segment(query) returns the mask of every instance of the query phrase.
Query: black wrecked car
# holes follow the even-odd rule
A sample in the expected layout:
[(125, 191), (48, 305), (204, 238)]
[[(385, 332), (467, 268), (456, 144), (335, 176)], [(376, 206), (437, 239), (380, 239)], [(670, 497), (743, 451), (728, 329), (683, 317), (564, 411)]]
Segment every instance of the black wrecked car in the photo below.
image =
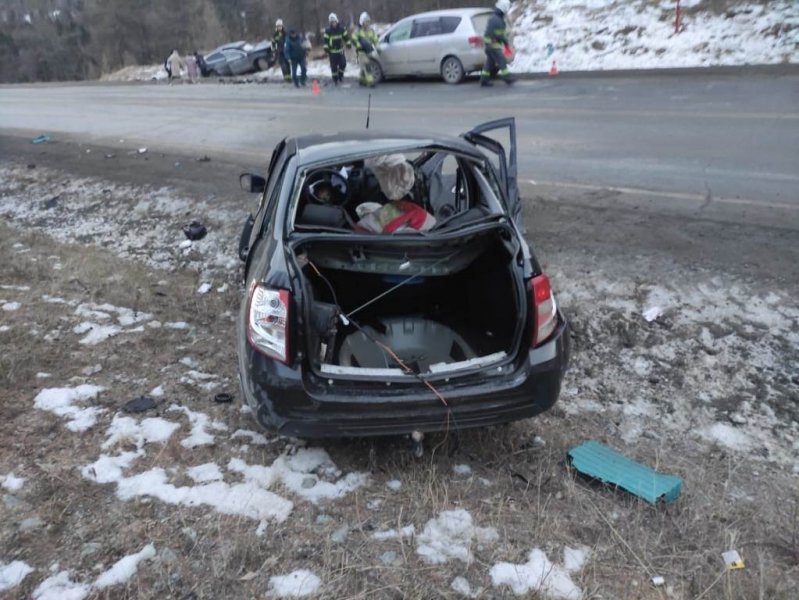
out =
[(363, 132), (325, 136), (315, 135), (285, 139), (274, 149), (266, 177), (242, 174), (242, 187), (261, 196), (257, 211), (246, 220), (239, 245), (246, 285), (238, 320), (238, 354), (241, 395), (262, 425), (286, 435), (313, 438), (421, 433), (491, 425), (527, 418), (549, 409), (557, 399), (569, 357), (568, 325), (557, 307), (551, 286), (524, 237), (517, 177), (515, 120), (506, 119), (482, 125), (459, 137)]
[(214, 76), (230, 76), (248, 74), (269, 69), (277, 62), (269, 41), (264, 41), (254, 46), (245, 42), (241, 41), (221, 46), (204, 56), (204, 64), (201, 69), (203, 77)]

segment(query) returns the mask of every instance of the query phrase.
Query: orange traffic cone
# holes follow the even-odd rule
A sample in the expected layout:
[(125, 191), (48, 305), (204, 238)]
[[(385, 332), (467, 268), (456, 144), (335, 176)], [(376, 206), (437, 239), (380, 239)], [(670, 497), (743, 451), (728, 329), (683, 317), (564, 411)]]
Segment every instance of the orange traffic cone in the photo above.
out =
[(549, 75), (553, 77), (558, 76), (559, 73), (556, 62), (557, 61), (553, 60), (551, 68), (549, 72)]
[(312, 94), (315, 96), (319, 96), (321, 93), (321, 88), (318, 80), (313, 80), (312, 85)]

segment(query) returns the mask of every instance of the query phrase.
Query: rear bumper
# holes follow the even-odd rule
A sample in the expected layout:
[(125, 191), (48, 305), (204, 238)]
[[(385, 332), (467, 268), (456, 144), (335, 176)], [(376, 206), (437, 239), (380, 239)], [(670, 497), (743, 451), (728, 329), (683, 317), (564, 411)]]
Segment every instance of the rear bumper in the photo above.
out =
[(414, 431), (431, 432), (495, 425), (532, 417), (549, 409), (557, 401), (562, 380), (569, 363), (570, 343), (567, 323), (562, 322), (555, 336), (546, 344), (527, 353), (523, 358), (499, 371), (495, 368), (471, 376), (458, 379), (458, 383), (435, 385), (446, 400), (446, 406), (427, 389), (417, 382), (391, 386), (374, 382), (359, 387), (349, 384), (330, 383), (305, 373), (301, 367), (292, 368), (255, 354), (245, 341), (239, 352), (241, 388), (244, 400), (254, 409), (261, 424), (284, 435), (309, 438), (374, 436), (407, 434)]

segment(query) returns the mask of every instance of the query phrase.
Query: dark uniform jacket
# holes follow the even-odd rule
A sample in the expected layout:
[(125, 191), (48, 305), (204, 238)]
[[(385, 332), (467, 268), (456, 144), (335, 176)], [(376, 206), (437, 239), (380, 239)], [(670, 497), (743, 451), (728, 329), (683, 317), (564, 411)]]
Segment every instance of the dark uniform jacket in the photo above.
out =
[(497, 9), (489, 19), (484, 36), (484, 43), (487, 48), (501, 49), (508, 44), (507, 31), (503, 13)]
[(276, 29), (272, 41), (272, 46), (277, 55), (283, 55), (285, 46), (286, 36), (286, 32), (285, 28), (281, 30)]
[(334, 27), (332, 26), (327, 28), (324, 33), (324, 50), (329, 54), (338, 54), (344, 52), (345, 45), (350, 47), (351, 43), (349, 32), (339, 24)]

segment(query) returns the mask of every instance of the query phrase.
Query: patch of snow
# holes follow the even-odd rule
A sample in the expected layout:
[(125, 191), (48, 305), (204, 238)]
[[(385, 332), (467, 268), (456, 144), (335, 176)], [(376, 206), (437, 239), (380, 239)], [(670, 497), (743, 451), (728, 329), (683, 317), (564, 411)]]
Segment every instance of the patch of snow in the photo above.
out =
[(101, 320), (110, 319), (113, 312), (116, 316), (116, 321), (123, 327), (128, 327), (142, 323), (152, 319), (152, 314), (140, 312), (124, 307), (118, 307), (107, 303), (100, 305), (92, 303), (84, 303), (77, 306), (75, 310), (75, 314), (80, 317), (91, 318), (98, 318)]
[(732, 450), (743, 452), (750, 450), (754, 447), (754, 443), (751, 437), (739, 429), (729, 424), (718, 422), (699, 430), (699, 435), (706, 439), (720, 444)]
[(62, 571), (43, 581), (33, 592), (32, 596), (33, 600), (82, 600), (91, 592), (91, 586), (84, 583), (76, 583), (71, 580), (69, 571)]
[(177, 330), (186, 330), (190, 328), (187, 322), (169, 322), (165, 324), (166, 328)]
[(80, 344), (94, 346), (122, 332), (121, 328), (115, 325), (102, 325), (90, 322), (83, 322), (73, 328), (73, 333), (80, 335), (86, 334), (79, 342)]
[(191, 369), (195, 369), (198, 367), (198, 363), (191, 357), (187, 356), (180, 359), (179, 363), (190, 368)]
[[(214, 278), (228, 279), (237, 262), (236, 250), (225, 242), (237, 234), (239, 227), (236, 215), (208, 201), (199, 201), (166, 188), (143, 187), (90, 178), (78, 178), (64, 172), (43, 167), (30, 172), (23, 164), (11, 165), (3, 164), (0, 168), (0, 178), (5, 184), (4, 193), (0, 200), (0, 215), (13, 226), (26, 226), (44, 232), (57, 241), (72, 242), (77, 238), (112, 252), (123, 258), (137, 260), (159, 269), (194, 269), (204, 274), (214, 272)], [(196, 245), (188, 257), (175, 253), (173, 223), (184, 218), (187, 210), (199, 216), (220, 235), (209, 237), (200, 247)], [(39, 207), (41, 197), (60, 195), (58, 210), (42, 213)]]
[(217, 376), (212, 374), (205, 373), (194, 370), (190, 370), (180, 379), (180, 383), (196, 386), (206, 390), (212, 390), (220, 384), (215, 380)]
[(136, 460), (144, 455), (144, 450), (140, 448), (135, 451), (129, 451), (113, 456), (102, 454), (95, 462), (83, 467), (80, 471), (85, 478), (101, 483), (107, 483), (116, 482), (124, 478), (123, 474), (123, 470), (129, 468)]
[(653, 306), (646, 309), (642, 314), (643, 318), (648, 322), (651, 322), (657, 319), (662, 313), (662, 309), (658, 306)]
[(315, 574), (308, 570), (300, 569), (286, 575), (270, 577), (267, 592), (269, 596), (280, 598), (293, 598), (309, 596), (317, 593), (321, 586), (321, 580)]
[(402, 485), (401, 481), (397, 480), (391, 480), (386, 483), (386, 487), (393, 491), (397, 491), (401, 489)]
[(473, 591), (471, 585), (467, 579), (461, 576), (458, 576), (451, 582), (450, 587), (454, 591), (464, 597), (471, 598), (478, 598), (482, 595), (483, 589), (479, 588)]
[(0, 333), (4, 333), (5, 332), (10, 331), (11, 327), (7, 325), (4, 325), (0, 326)]
[(563, 561), (565, 569), (570, 572), (576, 572), (582, 569), (591, 553), (590, 547), (580, 546), (576, 548), (564, 547), (564, 559)]
[(14, 492), (20, 490), (23, 486), (26, 479), (24, 478), (16, 477), (13, 472), (4, 476), (0, 476), (0, 486), (9, 491)]
[(22, 561), (14, 561), (8, 564), (0, 562), (0, 592), (9, 590), (19, 585), (34, 569)]
[(453, 467), (453, 472), (457, 475), (465, 476), (469, 476), (472, 474), (472, 470), (470, 466), (465, 464), (460, 464)]
[(88, 377), (100, 373), (103, 369), (102, 365), (98, 363), (92, 366), (87, 367), (81, 370), (81, 374)]
[(205, 282), (200, 285), (200, 286), (197, 291), (198, 294), (203, 295), (207, 294), (212, 288), (213, 287), (211, 283)]
[(235, 439), (236, 438), (244, 437), (249, 438), (251, 444), (260, 445), (267, 445), (271, 442), (263, 434), (256, 432), (248, 430), (239, 429), (233, 433), (231, 437)]
[(0, 289), (6, 290), (17, 291), (30, 291), (30, 287), (28, 286), (13, 285), (3, 284), (5, 285), (0, 285)]
[(19, 302), (7, 302), (2, 305), (2, 310), (9, 312), (16, 311), (22, 306)]
[[(246, 478), (251, 477), (268, 486), (274, 481), (279, 479), (285, 488), (309, 502), (317, 504), (321, 501), (340, 498), (368, 483), (368, 475), (364, 473), (350, 473), (331, 482), (323, 480), (317, 473), (336, 477), (341, 475), (326, 451), (320, 448), (301, 448), (293, 455), (283, 455), (277, 458), (270, 467), (256, 466), (248, 466), (239, 459), (231, 459), (228, 469), (242, 473)], [(306, 487), (308, 478), (314, 479), (314, 485)]]
[(193, 448), (204, 445), (211, 445), (215, 443), (215, 438), (207, 429), (222, 431), (227, 430), (227, 426), (223, 423), (211, 419), (207, 414), (193, 411), (183, 406), (172, 405), (166, 410), (169, 412), (183, 412), (188, 418), (192, 429), (190, 435), (181, 442), (181, 445), (186, 448)]
[(219, 467), (216, 463), (205, 463), (207, 464), (198, 465), (187, 469), (188, 476), (198, 483), (204, 483), (212, 481), (218, 481), (223, 480), (223, 475)]
[(154, 398), (160, 398), (164, 396), (164, 391), (163, 387), (160, 385), (150, 391), (150, 396)]
[(95, 589), (103, 589), (108, 587), (125, 583), (135, 574), (141, 561), (152, 559), (157, 555), (153, 544), (147, 544), (140, 552), (130, 555), (124, 557), (118, 561), (109, 569), (100, 575), (94, 583)]
[(567, 600), (579, 600), (582, 596), (582, 590), (571, 580), (571, 573), (582, 567), (587, 556), (587, 550), (583, 548), (564, 553), (567, 566), (562, 566), (552, 563), (541, 549), (535, 548), (529, 554), (527, 563), (517, 564), (502, 562), (495, 565), (491, 568), (489, 573), (494, 587), (506, 585), (510, 587), (514, 594), (521, 596), (532, 592), (541, 593), (549, 598), (557, 598)]
[(106, 433), (106, 440), (102, 446), (104, 450), (126, 442), (135, 444), (138, 449), (143, 448), (146, 443), (165, 443), (180, 426), (180, 424), (158, 417), (145, 418), (140, 422), (131, 417), (117, 414), (114, 418)]
[(496, 542), (499, 537), (494, 527), (482, 528), (473, 526), (471, 514), (463, 509), (439, 512), (439, 516), (428, 521), (420, 534), (416, 536), (417, 545), (416, 552), (429, 563), (438, 564), (444, 563), (453, 558), (469, 564), (473, 559), (472, 550), (473, 544), (479, 547)]
[(95, 424), (99, 414), (105, 412), (103, 408), (93, 407), (79, 407), (74, 404), (95, 399), (104, 388), (93, 385), (85, 384), (72, 388), (54, 388), (42, 390), (34, 399), (34, 407), (41, 410), (45, 410), (67, 419), (67, 428), (75, 432), (82, 432), (87, 430)]
[(375, 532), (369, 537), (376, 540), (381, 540), (398, 539), (415, 535), (415, 527), (413, 524), (400, 528), (399, 530), (393, 529)]
[[(627, 441), (634, 441), (644, 431), (662, 431), (671, 435), (694, 436), (732, 448), (759, 449), (748, 456), (793, 465), (799, 463), (799, 448), (786, 437), (793, 426), (775, 414), (774, 407), (790, 406), (791, 398), (785, 388), (771, 382), (792, 377), (790, 366), (797, 361), (799, 310), (787, 291), (775, 287), (765, 292), (735, 278), (700, 273), (667, 283), (648, 283), (640, 277), (597, 279), (586, 282), (558, 276), (559, 303), (567, 309), (578, 310), (592, 341), (617, 335), (620, 329), (640, 333), (634, 347), (609, 352), (606, 344), (594, 344), (574, 360), (572, 373), (580, 379), (579, 389), (566, 385), (563, 408), (569, 415), (587, 411), (612, 414)], [(669, 307), (667, 328), (649, 328), (640, 323), (641, 297), (648, 303)], [(738, 413), (747, 421), (738, 428), (722, 422), (715, 407), (735, 397), (752, 399), (748, 408), (731, 406), (729, 413)], [(588, 374), (594, 364), (604, 364), (601, 373)], [(673, 382), (669, 373), (679, 368), (679, 384)], [(566, 259), (565, 269), (580, 268)], [(762, 385), (766, 393), (761, 397), (757, 388)]]
[(106, 479), (94, 478), (99, 483), (117, 482), (117, 496), (124, 501), (139, 497), (152, 497), (169, 504), (189, 506), (208, 506), (223, 514), (242, 516), (260, 521), (273, 520), (281, 522), (287, 518), (293, 508), (293, 503), (265, 489), (259, 482), (247, 480), (243, 483), (230, 485), (219, 481), (196, 486), (178, 487), (169, 483), (166, 471), (161, 468), (156, 468), (126, 478), (120, 473), (105, 471)]
[[(568, 0), (551, 0), (544, 2), (527, 2), (511, 13), (513, 20), (510, 28), (516, 55), (510, 69), (517, 72), (546, 72), (555, 59), (560, 70), (640, 69), (721, 65), (774, 64), (799, 61), (795, 35), (789, 32), (799, 24), (799, 16), (790, 0), (771, 1), (766, 11), (757, 6), (736, 11), (733, 18), (703, 8), (693, 14), (683, 13), (683, 30), (678, 34), (674, 33), (674, 2), (653, 3), (649, 0), (606, 1)], [(683, 0), (684, 7), (695, 2)]]

